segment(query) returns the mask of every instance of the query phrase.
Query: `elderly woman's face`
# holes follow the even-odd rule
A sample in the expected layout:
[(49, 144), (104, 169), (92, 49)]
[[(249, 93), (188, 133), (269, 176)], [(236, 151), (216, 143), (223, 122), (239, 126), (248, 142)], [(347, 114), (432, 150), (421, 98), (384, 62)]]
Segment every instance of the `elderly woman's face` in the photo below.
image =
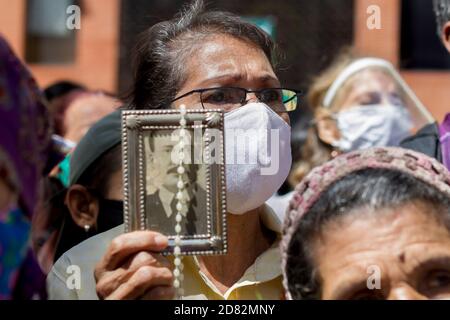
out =
[(413, 204), (394, 209), (387, 209), (382, 213), (373, 214), (361, 212), (350, 214), (341, 219), (332, 222), (324, 228), (322, 235), (314, 243), (314, 260), (321, 279), (322, 299), (450, 299), (450, 235), (446, 227), (431, 216), (429, 207)]
[[(198, 48), (186, 64), (187, 79), (182, 87), (176, 95), (179, 96), (196, 89), (200, 89), (218, 87), (240, 87), (254, 90), (267, 88), (280, 87), (280, 83), (267, 57), (261, 49), (250, 43), (227, 35), (216, 35), (208, 39)], [(201, 108), (200, 99), (199, 94), (194, 94), (175, 102), (176, 109), (183, 103), (190, 108)], [(250, 93), (247, 97), (249, 102), (257, 101), (256, 95)], [(286, 122), (290, 121), (288, 115), (285, 113), (281, 115)]]

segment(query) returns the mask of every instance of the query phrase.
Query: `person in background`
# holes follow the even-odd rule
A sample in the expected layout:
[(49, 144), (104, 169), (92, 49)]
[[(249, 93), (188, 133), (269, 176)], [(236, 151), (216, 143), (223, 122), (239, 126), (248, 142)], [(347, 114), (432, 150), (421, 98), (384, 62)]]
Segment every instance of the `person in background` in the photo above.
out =
[(38, 203), (40, 178), (45, 174), (46, 165), (52, 151), (51, 139), (52, 129), (44, 97), (38, 88), (35, 81), (29, 72), (14, 54), (4, 38), (0, 36), (0, 299), (46, 299), (45, 282), (29, 248), (29, 241), (32, 217)]
[(65, 139), (74, 142), (76, 145), (86, 133), (92, 125), (105, 116), (118, 109), (123, 103), (115, 97), (101, 91), (94, 91), (81, 94), (67, 106), (67, 108), (64, 114), (63, 127), (64, 132), (62, 135)]
[(400, 142), (425, 124), (434, 121), (431, 115), (389, 62), (376, 58), (354, 58), (347, 53), (337, 59), (335, 63), (318, 77), (311, 86), (308, 94), (308, 98), (315, 114), (313, 122), (305, 145), (302, 152), (304, 158), (295, 165), (290, 178), (291, 183), (294, 187), (314, 167), (322, 164), (341, 153), (380, 146), (399, 146)]
[(49, 102), (49, 109), (54, 122), (55, 133), (74, 144), (76, 144), (92, 125), (103, 117), (117, 109), (122, 103), (112, 95), (102, 91), (92, 91), (79, 84), (68, 81), (59, 81), (46, 88), (44, 92)]
[[(56, 258), (65, 251), (86, 238), (86, 232), (79, 236), (76, 220), (73, 224), (67, 223), (65, 229), (73, 230), (65, 232), (74, 235), (71, 242), (65, 238), (60, 250), (57, 250), (56, 244), (60, 243), (59, 238), (61, 234), (60, 228), (62, 224), (69, 215), (66, 208), (64, 196), (69, 184), (70, 160), (72, 150), (93, 124), (120, 107), (121, 103), (117, 98), (101, 91), (90, 91), (80, 85), (64, 81), (55, 84), (46, 89), (46, 96), (50, 98), (50, 112), (53, 117), (56, 135), (52, 137), (66, 146), (67, 152), (65, 159), (52, 169), (48, 177), (44, 179), (43, 184), (44, 196), (33, 218), (32, 226), (32, 237), (33, 249), (38, 258), (39, 263), (44, 273), (48, 273)], [(106, 166), (105, 171), (110, 167)], [(97, 178), (92, 175), (92, 179)]]
[[(54, 83), (50, 85), (44, 90), (44, 94), (48, 102), (49, 110), (51, 114), (53, 120), (54, 134), (60, 136), (62, 139), (66, 131), (65, 124), (65, 113), (71, 103), (84, 94), (89, 92), (87, 88), (81, 84), (65, 80), (61, 80)], [(73, 146), (75, 142), (67, 141)]]
[(313, 170), (297, 187), (289, 206), (284, 226), (281, 248), (284, 284), (287, 299), (382, 300), (450, 299), (450, 174), (444, 166), (434, 159), (420, 153), (400, 148), (374, 148), (345, 154)]
[(44, 93), (45, 97), (50, 105), (55, 102), (59, 99), (61, 99), (65, 97), (71, 93), (78, 91), (87, 91), (86, 87), (78, 83), (66, 80), (62, 80), (53, 83), (44, 89)]
[[(425, 125), (434, 121), (431, 115), (390, 63), (382, 59), (369, 57), (361, 58), (356, 58), (346, 51), (326, 70), (311, 85), (308, 95), (309, 103), (313, 107), (314, 117), (306, 141), (302, 148), (300, 160), (294, 163), (288, 178), (289, 184), (294, 188), (309, 171), (342, 153), (380, 146), (399, 146), (401, 141)], [(282, 196), (273, 196), (269, 201), (279, 216), (283, 218), (292, 192)]]
[(47, 274), (56, 260), (68, 250), (85, 240), (97, 234), (113, 228), (123, 223), (122, 184), (122, 174), (120, 120), (120, 111), (116, 111), (102, 119), (94, 125), (76, 147), (70, 158), (69, 179), (67, 186), (51, 184), (55, 189), (50, 196), (45, 197), (46, 201), (41, 203), (43, 207), (39, 210), (47, 214), (33, 221), (32, 243), (42, 270)]
[[(450, 112), (444, 118), (444, 122), (440, 125), (436, 122), (431, 123), (423, 127), (414, 135), (402, 141), (401, 145), (402, 147), (418, 151), (426, 154), (444, 163), (444, 164), (450, 171)], [(437, 32), (438, 36), (449, 53), (450, 53), (450, 0), (433, 0), (433, 5), (436, 16)]]

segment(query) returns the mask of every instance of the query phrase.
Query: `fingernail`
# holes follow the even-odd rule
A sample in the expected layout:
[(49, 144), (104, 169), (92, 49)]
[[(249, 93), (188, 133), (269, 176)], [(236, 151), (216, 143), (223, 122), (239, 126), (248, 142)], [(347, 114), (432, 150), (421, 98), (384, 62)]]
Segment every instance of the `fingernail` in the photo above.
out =
[(155, 243), (158, 245), (166, 245), (168, 241), (166, 237), (162, 235), (157, 235), (155, 238)]

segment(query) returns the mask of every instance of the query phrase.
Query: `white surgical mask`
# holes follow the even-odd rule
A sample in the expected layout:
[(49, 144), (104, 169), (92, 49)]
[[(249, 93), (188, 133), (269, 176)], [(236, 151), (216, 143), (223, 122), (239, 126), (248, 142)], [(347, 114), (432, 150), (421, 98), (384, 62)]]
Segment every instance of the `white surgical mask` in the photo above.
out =
[(413, 127), (412, 121), (409, 113), (403, 106), (387, 105), (369, 105), (367, 106), (357, 106), (350, 109), (337, 113), (335, 117), (341, 136), (339, 140), (331, 144), (344, 152), (346, 152), (381, 146), (398, 146), (402, 140), (409, 136)]
[(225, 114), (225, 122), (226, 179), (227, 195), (227, 210), (233, 214), (243, 214), (264, 204), (281, 186), (289, 174), (292, 159), (291, 154), (290, 140), (291, 128), (282, 118), (269, 107), (262, 103), (251, 103)]

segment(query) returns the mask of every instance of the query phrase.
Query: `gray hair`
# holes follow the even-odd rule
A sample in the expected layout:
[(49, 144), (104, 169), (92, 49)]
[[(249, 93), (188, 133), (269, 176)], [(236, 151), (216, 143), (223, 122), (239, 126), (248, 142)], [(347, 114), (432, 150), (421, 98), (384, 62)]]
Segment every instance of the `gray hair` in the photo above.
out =
[(437, 30), (439, 38), (441, 38), (442, 30), (444, 24), (450, 21), (450, 0), (433, 0), (433, 4), (434, 10), (436, 16)]
[(134, 80), (132, 91), (129, 95), (129, 109), (148, 109), (167, 108), (186, 79), (185, 65), (188, 58), (192, 56), (195, 50), (203, 43), (206, 38), (212, 35), (223, 34), (250, 42), (262, 50), (272, 64), (272, 53), (274, 49), (274, 44), (269, 35), (256, 26), (231, 13), (218, 11), (204, 11), (204, 5), (203, 0), (194, 0), (181, 11), (174, 19), (158, 23), (146, 30), (140, 35), (135, 49)]

